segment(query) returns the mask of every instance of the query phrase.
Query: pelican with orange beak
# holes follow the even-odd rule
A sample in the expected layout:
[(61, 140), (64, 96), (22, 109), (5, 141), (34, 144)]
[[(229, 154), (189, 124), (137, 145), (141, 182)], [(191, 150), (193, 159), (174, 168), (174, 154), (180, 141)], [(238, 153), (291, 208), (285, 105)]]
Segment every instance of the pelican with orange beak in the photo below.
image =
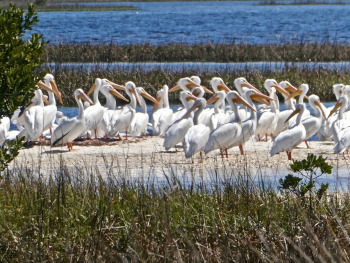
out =
[(66, 119), (62, 120), (58, 126), (54, 130), (52, 135), (51, 144), (53, 146), (55, 146), (67, 144), (69, 152), (73, 150), (72, 141), (78, 137), (85, 129), (85, 124), (84, 107), (81, 99), (85, 100), (91, 104), (94, 104), (87, 95), (81, 89), (77, 89), (74, 94), (79, 109), (78, 116), (70, 119)]
[(145, 136), (147, 132), (147, 128), (149, 120), (149, 116), (147, 112), (147, 106), (144, 98), (145, 98), (156, 104), (159, 102), (152, 96), (143, 88), (139, 87), (135, 89), (139, 95), (140, 100), (141, 104), (141, 112), (136, 112), (135, 116), (131, 123), (129, 127), (129, 131), (132, 136)]
[(289, 117), (286, 122), (294, 116), (298, 114), (296, 121), (296, 125), (281, 133), (277, 136), (270, 151), (270, 155), (273, 156), (281, 152), (286, 151), (288, 158), (288, 160), (292, 160), (292, 150), (305, 140), (306, 136), (306, 131), (304, 125), (302, 125), (301, 121), (306, 108), (305, 104), (301, 103), (303, 104), (298, 104), (295, 110)]
[(51, 74), (46, 74), (44, 78), (44, 82), (48, 87), (52, 88), (53, 92), (48, 92), (49, 96), (49, 98), (48, 105), (44, 106), (44, 131), (48, 129), (50, 129), (50, 133), (52, 136), (52, 130), (56, 117), (57, 109), (55, 95), (59, 98), (59, 99), (62, 105), (63, 103), (61, 95), (61, 94), (58, 89), (53, 75)]
[(227, 150), (232, 147), (238, 144), (242, 139), (242, 123), (243, 121), (240, 116), (236, 103), (239, 103), (245, 106), (252, 111), (256, 111), (257, 110), (235, 91), (231, 91), (226, 94), (226, 99), (230, 105), (234, 113), (235, 119), (218, 127), (210, 133), (209, 139), (205, 146), (204, 151), (206, 155), (213, 150), (220, 149), (220, 152), (224, 158), (222, 151), (225, 150), (226, 158), (228, 158)]
[[(134, 82), (130, 81), (128, 81), (125, 85), (125, 90), (130, 100), (130, 104), (126, 105), (121, 109), (116, 110), (110, 123), (110, 129), (108, 129), (110, 132), (109, 137), (115, 136), (121, 131), (126, 131), (126, 139), (128, 139), (128, 129), (136, 113), (136, 109), (137, 103), (141, 105), (139, 94), (136, 90), (136, 86)], [(121, 139), (120, 134), (119, 137)]]

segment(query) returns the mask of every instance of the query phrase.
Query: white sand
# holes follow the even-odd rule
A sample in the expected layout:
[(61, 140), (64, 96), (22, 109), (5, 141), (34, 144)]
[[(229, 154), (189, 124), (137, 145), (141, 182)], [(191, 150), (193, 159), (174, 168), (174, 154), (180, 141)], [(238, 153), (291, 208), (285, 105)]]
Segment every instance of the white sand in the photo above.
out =
[[(132, 138), (128, 141), (116, 141), (114, 145), (94, 146), (73, 146), (77, 150), (69, 153), (67, 147), (34, 146), (33, 148), (26, 149), (22, 149), (18, 157), (12, 162), (11, 167), (23, 166), (36, 168), (40, 164), (43, 169), (57, 168), (62, 164), (68, 168), (86, 167), (90, 168), (95, 166), (104, 167), (108, 169), (112, 167), (125, 168), (155, 168), (168, 167), (187, 168), (200, 167), (211, 168), (230, 167), (243, 169), (244, 167), (259, 168), (287, 169), (292, 161), (288, 161), (286, 153), (282, 153), (271, 157), (269, 153), (272, 143), (270, 142), (248, 142), (245, 146), (245, 152), (249, 155), (240, 156), (238, 146), (229, 150), (229, 158), (222, 159), (218, 150), (212, 152), (205, 157), (204, 164), (200, 163), (200, 158), (198, 153), (193, 159), (186, 159), (183, 152), (165, 151), (162, 145), (164, 139), (157, 137), (149, 137), (137, 139)], [(306, 158), (308, 153), (312, 153), (326, 157), (331, 165), (344, 168), (349, 166), (350, 160), (345, 159), (343, 155), (339, 155), (333, 154), (333, 142), (324, 142), (314, 141), (309, 143), (312, 149), (307, 149), (305, 144), (301, 144), (299, 149), (292, 150), (292, 158), (300, 160)]]

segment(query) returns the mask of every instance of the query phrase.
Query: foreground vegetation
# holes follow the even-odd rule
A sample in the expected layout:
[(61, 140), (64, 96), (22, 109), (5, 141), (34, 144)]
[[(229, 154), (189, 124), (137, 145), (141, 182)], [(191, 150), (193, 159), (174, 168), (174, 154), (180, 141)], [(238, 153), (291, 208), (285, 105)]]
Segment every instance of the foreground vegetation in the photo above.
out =
[[(310, 94), (314, 93), (319, 95), (322, 101), (334, 101), (335, 99), (332, 88), (332, 85), (336, 83), (350, 83), (350, 67), (344, 68), (342, 72), (333, 69), (329, 69), (322, 67), (307, 68), (293, 66), (284, 68), (283, 70), (273, 70), (268, 63), (259, 70), (249, 68), (230, 69), (220, 68), (220, 70), (212, 70), (204, 69), (199, 72), (198, 69), (181, 69), (177, 70), (158, 67), (154, 67), (150, 71), (141, 66), (136, 66), (131, 70), (122, 69), (124, 68), (95, 66), (87, 68), (83, 65), (73, 67), (56, 65), (55, 67), (49, 66), (44, 67), (42, 70), (46, 72), (52, 72), (54, 75), (66, 106), (70, 105), (77, 106), (72, 94), (76, 89), (81, 88), (87, 91), (92, 85), (96, 77), (100, 77), (107, 78), (117, 83), (122, 84), (130, 80), (135, 82), (136, 86), (141, 86), (145, 88), (153, 95), (166, 84), (170, 87), (174, 86), (179, 79), (185, 76), (198, 75), (202, 78), (202, 85), (210, 87), (209, 82), (213, 76), (217, 76), (222, 78), (228, 86), (234, 89), (233, 81), (238, 77), (244, 77), (259, 89), (266, 92), (262, 85), (267, 78), (274, 78), (278, 81), (289, 80), (293, 85), (297, 86), (303, 83), (308, 83), (310, 86)], [(170, 101), (178, 103), (178, 92), (170, 93)]]
[(117, 44), (69, 44), (47, 45), (45, 54), (43, 58), (45, 62), (104, 62), (148, 62), (152, 61), (161, 62), (182, 62), (186, 61), (195, 62), (243, 62), (266, 61), (306, 62), (350, 61), (350, 46), (345, 44), (339, 44), (335, 42), (311, 43), (294, 43), (255, 45), (243, 43), (233, 43), (199, 43), (191, 45), (181, 43), (158, 45), (154, 45), (146, 43), (142, 44), (119, 45)]
[(256, 182), (247, 170), (244, 174), (238, 174), (229, 167), (213, 171), (211, 179), (204, 179), (195, 175), (195, 170), (187, 171), (188, 177), (184, 178), (180, 169), (169, 173), (154, 169), (150, 176), (146, 170), (137, 180), (129, 177), (127, 169), (106, 162), (107, 175), (98, 174), (98, 169), (92, 166), (82, 167), (77, 166), (74, 170), (65, 169), (65, 165), (62, 161), (56, 172), (48, 172), (37, 167), (36, 173), (27, 167), (11, 169), (4, 174), (0, 186), (0, 257), (2, 262), (12, 261), (55, 262), (87, 262), (146, 261), (151, 262), (198, 261), (223, 262), (221, 261), (248, 262), (348, 262), (350, 250), (349, 228), (350, 196), (348, 192), (339, 194), (333, 193), (324, 194), (320, 200), (316, 195), (309, 199), (308, 195), (301, 197), (285, 190), (280, 190), (262, 181)]

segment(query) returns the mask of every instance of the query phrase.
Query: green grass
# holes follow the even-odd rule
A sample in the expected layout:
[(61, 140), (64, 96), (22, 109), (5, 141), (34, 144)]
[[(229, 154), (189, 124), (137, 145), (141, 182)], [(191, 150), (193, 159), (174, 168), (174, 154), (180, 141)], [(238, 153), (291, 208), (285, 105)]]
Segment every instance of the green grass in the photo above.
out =
[(159, 62), (182, 62), (186, 61), (195, 62), (243, 62), (266, 61), (311, 62), (350, 61), (350, 46), (334, 42), (312, 43), (305, 42), (297, 43), (276, 44), (262, 45), (255, 45), (243, 43), (233, 43), (196, 43), (191, 45), (180, 43), (166, 44), (162, 45), (142, 44), (121, 45), (113, 44), (69, 44), (47, 45), (44, 57), (45, 62), (85, 62), (148, 62), (152, 61)]
[(33, 172), (27, 167), (19, 167), (4, 174), (0, 186), (0, 257), (2, 262), (22, 261), (43, 262), (122, 262), (126, 261), (171, 262), (175, 261), (192, 262), (202, 261), (217, 262), (312, 262), (348, 262), (350, 252), (349, 233), (350, 194), (346, 193), (339, 194), (333, 193), (320, 200), (314, 197), (312, 203), (307, 205), (294, 195), (282, 192), (264, 183), (254, 184), (249, 173), (239, 174), (229, 168), (216, 172), (216, 180), (202, 181), (188, 170), (190, 181), (184, 185), (181, 172), (174, 171), (169, 174), (158, 172), (157, 176), (165, 176), (165, 182), (159, 184), (145, 171), (143, 179), (132, 179), (126, 173), (124, 168), (105, 165), (109, 175), (103, 178), (93, 166), (83, 167), (78, 166), (73, 170), (65, 168), (65, 164), (61, 162), (58, 171), (53, 173)]
[[(224, 68), (217, 71), (205, 70), (199, 72), (193, 69), (183, 70), (179, 70), (163, 69), (159, 67), (155, 67), (151, 70), (147, 71), (141, 67), (136, 67), (131, 71), (116, 68), (112, 69), (107, 69), (97, 66), (87, 70), (82, 66), (74, 69), (66, 66), (57, 65), (54, 72), (50, 67), (43, 67), (44, 71), (53, 73), (64, 100), (66, 106), (70, 105), (77, 106), (72, 95), (76, 89), (81, 88), (87, 92), (92, 85), (96, 77), (106, 78), (119, 84), (123, 84), (130, 80), (135, 82), (136, 86), (141, 86), (154, 96), (159, 89), (165, 84), (171, 87), (175, 86), (178, 80), (185, 76), (199, 75), (202, 80), (202, 85), (210, 87), (209, 82), (213, 76), (220, 76), (231, 89), (235, 89), (233, 85), (234, 80), (239, 77), (244, 77), (256, 87), (264, 92), (263, 83), (268, 78), (274, 78), (279, 82), (283, 80), (289, 80), (293, 85), (298, 86), (303, 83), (308, 83), (310, 86), (309, 94), (313, 93), (319, 95), (322, 101), (334, 101), (335, 99), (332, 88), (332, 85), (336, 83), (350, 83), (350, 68), (345, 68), (343, 73), (331, 68), (329, 69), (323, 67), (303, 68), (293, 66), (284, 68), (284, 70), (272, 70), (267, 62), (261, 70), (247, 68), (230, 70)], [(171, 103), (179, 103), (178, 98), (178, 92), (169, 93)]]
[(91, 12), (104, 11), (137, 11), (141, 10), (133, 6), (115, 6), (111, 7), (105, 6), (77, 6), (73, 5), (71, 6), (38, 6), (37, 9), (38, 12), (72, 12), (87, 11)]

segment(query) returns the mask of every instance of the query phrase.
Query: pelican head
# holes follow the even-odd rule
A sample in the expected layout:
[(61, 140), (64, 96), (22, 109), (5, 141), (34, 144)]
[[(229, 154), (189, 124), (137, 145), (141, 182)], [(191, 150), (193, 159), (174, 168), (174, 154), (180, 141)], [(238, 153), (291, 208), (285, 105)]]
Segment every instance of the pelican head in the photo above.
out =
[(292, 85), (289, 81), (281, 81), (279, 84), (281, 87), (287, 91), (292, 93), (296, 91), (297, 89), (296, 87)]
[(284, 88), (279, 85), (275, 79), (266, 79), (264, 83), (264, 86), (266, 90), (267, 90), (269, 94), (271, 93), (271, 89), (272, 87), (274, 88), (281, 93), (288, 97), (289, 95), (289, 94)]
[(217, 77), (213, 77), (210, 82), (211, 85), (214, 91), (215, 92), (222, 91), (222, 90), (226, 92), (227, 93), (231, 91), (227, 86), (222, 79), (222, 78)]
[(309, 85), (307, 84), (301, 84), (298, 89), (291, 94), (289, 96), (286, 100), (288, 100), (297, 96), (302, 96), (300, 97), (305, 96), (308, 100), (308, 97), (304, 95), (308, 92), (309, 88)]
[(329, 115), (326, 119), (326, 120), (330, 118), (330, 116), (334, 114), (342, 105), (346, 105), (348, 104), (348, 100), (346, 96), (342, 95), (343, 96), (340, 96), (336, 104), (331, 111)]
[(53, 75), (49, 73), (47, 73), (44, 77), (44, 81), (46, 85), (49, 85), (50, 84), (52, 88), (54, 93), (59, 99), (61, 104), (63, 104), (62, 96), (61, 95), (60, 91), (59, 91), (57, 86)]
[(125, 85), (125, 89), (128, 94), (128, 92), (134, 94), (139, 105), (141, 106), (141, 103), (139, 95), (137, 91), (136, 90), (136, 86), (134, 82), (130, 81), (128, 81)]
[(322, 106), (321, 103), (319, 96), (318, 96), (314, 94), (313, 94), (309, 96), (309, 101), (310, 105), (314, 105), (313, 104), (318, 107), (319, 107), (321, 111), (324, 118), (327, 119), (327, 118), (324, 111)]
[(142, 87), (138, 87), (137, 90), (137, 91), (139, 94), (140, 95), (145, 98), (151, 101), (156, 104), (158, 104), (158, 100), (152, 96)]
[(333, 87), (333, 91), (335, 95), (337, 100), (338, 100), (341, 95), (342, 95), (344, 84), (334, 84)]
[(177, 91), (178, 90), (182, 89), (183, 91), (187, 91), (191, 89), (192, 88), (196, 87), (200, 87), (200, 85), (195, 82), (188, 77), (184, 77), (186, 78), (181, 78), (177, 83), (177, 85), (170, 89), (169, 92)]
[(253, 107), (241, 96), (239, 94), (237, 91), (231, 91), (227, 93), (226, 98), (229, 102), (230, 99), (233, 103), (238, 103), (243, 105), (247, 107), (251, 110), (255, 112), (257, 112), (255, 108)]

